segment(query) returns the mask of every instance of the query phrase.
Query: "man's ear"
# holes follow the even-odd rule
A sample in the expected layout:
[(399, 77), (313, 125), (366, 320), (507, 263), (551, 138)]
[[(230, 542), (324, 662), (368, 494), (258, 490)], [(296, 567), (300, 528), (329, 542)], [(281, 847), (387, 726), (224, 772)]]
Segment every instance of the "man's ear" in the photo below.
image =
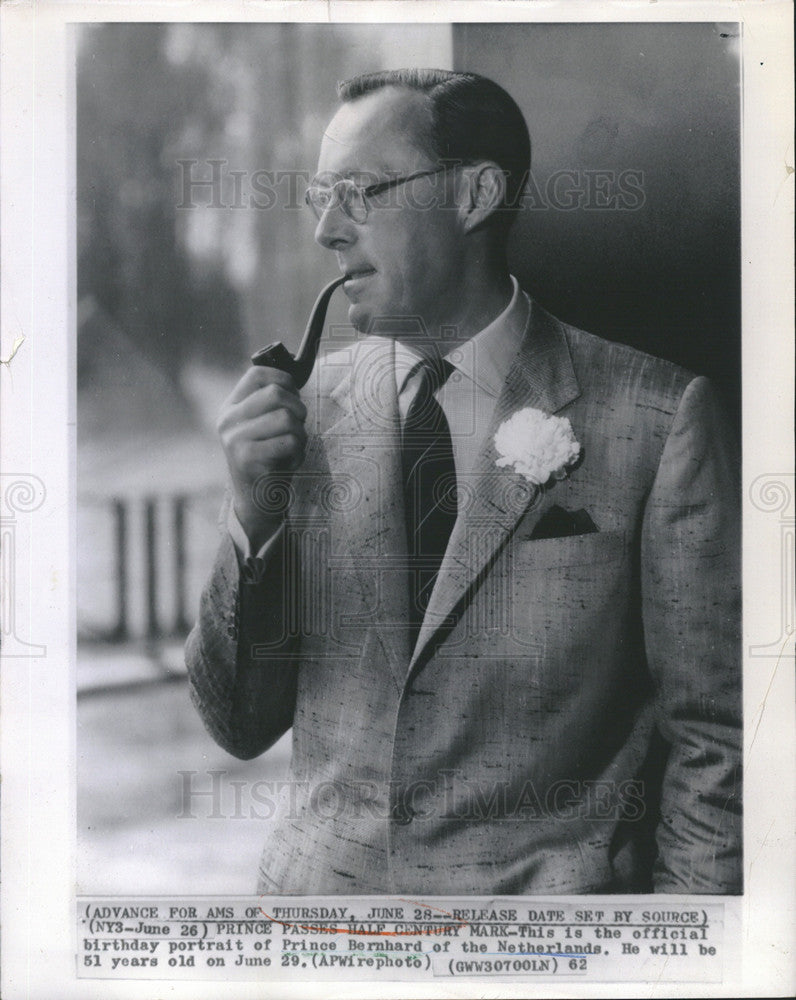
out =
[(506, 184), (506, 176), (499, 166), (491, 161), (484, 161), (479, 163), (465, 166), (463, 170), (463, 186), (460, 203), (460, 214), (465, 232), (471, 232), (483, 224), (495, 211), (499, 210), (504, 203)]

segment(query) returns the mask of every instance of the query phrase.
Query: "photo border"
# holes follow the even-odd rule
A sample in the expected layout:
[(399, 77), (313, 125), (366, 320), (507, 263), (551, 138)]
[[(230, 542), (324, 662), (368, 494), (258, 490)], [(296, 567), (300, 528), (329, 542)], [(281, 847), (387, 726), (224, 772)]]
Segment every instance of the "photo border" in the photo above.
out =
[[(2, 351), (2, 467), (4, 499), (14, 485), (16, 507), (3, 512), (5, 619), (22, 646), (13, 647), (3, 631), (2, 678), (2, 924), (3, 996), (36, 997), (151, 996), (154, 982), (75, 979), (77, 935), (74, 906), (75, 828), (75, 403), (74, 144), (74, 45), (69, 24), (81, 21), (545, 21), (740, 21), (743, 25), (742, 172), (742, 317), (744, 548), (745, 891), (742, 898), (699, 897), (726, 903), (728, 976), (722, 986), (668, 983), (644, 987), (648, 996), (788, 995), (794, 987), (792, 886), (794, 882), (793, 555), (795, 497), (791, 414), (793, 398), (793, 66), (791, 2), (661, 2), (651, 5), (615, 2), (375, 2), (371, 3), (181, 2), (130, 5), (122, 0), (80, 4), (46, 0), (38, 3), (5, 3), (0, 12), (0, 75), (2, 220)], [(325, 996), (443, 996), (634, 996), (639, 984), (495, 981), (363, 983), (287, 982), (161, 983), (174, 997)]]

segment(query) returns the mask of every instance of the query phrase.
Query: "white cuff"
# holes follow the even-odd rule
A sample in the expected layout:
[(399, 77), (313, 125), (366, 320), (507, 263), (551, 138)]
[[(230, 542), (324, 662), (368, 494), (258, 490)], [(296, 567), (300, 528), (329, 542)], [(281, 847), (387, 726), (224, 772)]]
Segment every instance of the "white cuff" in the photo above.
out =
[[(240, 523), (232, 504), (230, 502), (227, 519), (227, 528), (237, 551), (239, 558), (243, 561), (252, 557), (249, 539)], [(256, 558), (264, 559), (284, 531), (284, 521), (265, 542), (256, 554)]]

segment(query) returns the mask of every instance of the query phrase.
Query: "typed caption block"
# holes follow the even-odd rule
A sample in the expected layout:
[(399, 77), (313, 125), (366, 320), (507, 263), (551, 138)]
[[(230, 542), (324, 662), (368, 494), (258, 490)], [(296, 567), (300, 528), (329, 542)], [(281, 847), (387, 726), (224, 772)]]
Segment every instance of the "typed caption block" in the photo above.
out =
[(380, 979), (413, 980), (456, 978), (582, 979), (606, 982), (661, 980), (675, 982), (721, 982), (724, 921), (724, 904), (693, 905), (665, 902), (578, 903), (534, 900), (409, 899), (269, 897), (124, 898), (78, 898), (78, 977), (107, 979), (180, 979), (259, 980)]

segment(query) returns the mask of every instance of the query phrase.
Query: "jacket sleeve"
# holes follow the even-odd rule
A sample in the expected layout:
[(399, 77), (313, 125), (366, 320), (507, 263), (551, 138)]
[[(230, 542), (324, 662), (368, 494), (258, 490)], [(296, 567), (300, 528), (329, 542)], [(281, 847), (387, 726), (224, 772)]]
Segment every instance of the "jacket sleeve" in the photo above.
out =
[(292, 724), (296, 696), (297, 660), (297, 639), (286, 626), (288, 594), (295, 593), (295, 581), (287, 580), (284, 531), (264, 559), (248, 560), (242, 567), (232, 539), (227, 533), (222, 541), (208, 582), (202, 594), (198, 619), (185, 645), (191, 697), (210, 734), (223, 749), (240, 759), (250, 759), (267, 750)]
[(642, 606), (647, 657), (655, 688), (657, 727), (669, 746), (656, 835), (658, 855), (653, 874), (656, 892), (728, 894), (741, 892), (741, 697), (740, 504), (739, 461), (726, 423), (707, 380), (698, 377), (687, 386), (672, 425), (645, 510), (641, 549)]

